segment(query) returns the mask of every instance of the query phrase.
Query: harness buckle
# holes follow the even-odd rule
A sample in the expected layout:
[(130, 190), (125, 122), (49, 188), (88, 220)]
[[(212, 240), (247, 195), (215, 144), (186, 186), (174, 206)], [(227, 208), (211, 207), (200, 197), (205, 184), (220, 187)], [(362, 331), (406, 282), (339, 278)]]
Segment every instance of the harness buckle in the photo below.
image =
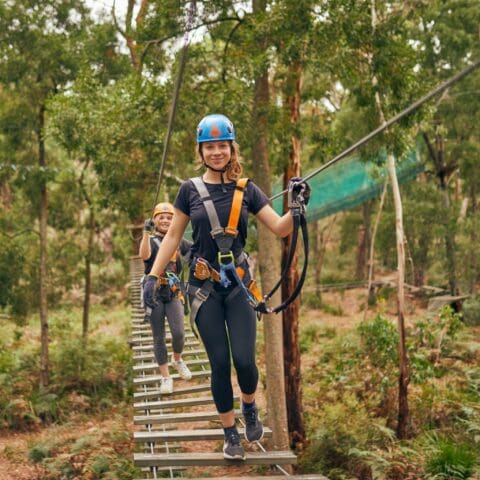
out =
[(198, 288), (195, 293), (195, 297), (199, 299), (201, 302), (205, 302), (208, 298), (209, 294), (204, 293), (201, 288)]
[(224, 228), (220, 227), (218, 227), (211, 230), (210, 233), (213, 239), (217, 239), (216, 238), (221, 236), (225, 234)]
[(209, 267), (205, 261), (199, 258), (198, 257), (195, 263), (194, 274), (194, 276), (197, 278), (201, 280), (205, 280), (211, 276), (210, 270)]
[(236, 238), (238, 234), (238, 230), (235, 228), (227, 226), (224, 230), (225, 234), (232, 236)]
[(235, 260), (232, 250), (227, 252), (218, 252), (218, 262), (220, 266), (226, 266), (224, 265), (234, 264)]

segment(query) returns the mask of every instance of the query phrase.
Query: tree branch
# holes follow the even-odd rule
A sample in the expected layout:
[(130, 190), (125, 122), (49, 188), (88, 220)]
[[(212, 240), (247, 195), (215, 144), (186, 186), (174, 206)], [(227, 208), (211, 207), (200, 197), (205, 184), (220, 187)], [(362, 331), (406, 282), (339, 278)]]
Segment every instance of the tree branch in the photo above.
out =
[(148, 51), (151, 46), (160, 44), (179, 36), (183, 33), (187, 33), (198, 29), (202, 27), (226, 21), (235, 21), (240, 22), (243, 20), (237, 16), (235, 17), (225, 17), (218, 19), (207, 21), (198, 25), (194, 26), (161, 38), (149, 40), (144, 42), (145, 48), (141, 56), (141, 63), (143, 64), (144, 59)]
[(230, 32), (224, 47), (222, 58), (222, 80), (225, 85), (226, 81), (226, 76), (227, 72), (226, 63), (226, 57), (228, 48), (231, 41), (236, 31), (242, 23), (244, 19), (239, 19), (238, 23), (236, 24)]
[(112, 16), (114, 24), (117, 30), (125, 39), (127, 38), (127, 34), (126, 33), (120, 26), (116, 17), (115, 10), (115, 0), (114, 1), (112, 7)]

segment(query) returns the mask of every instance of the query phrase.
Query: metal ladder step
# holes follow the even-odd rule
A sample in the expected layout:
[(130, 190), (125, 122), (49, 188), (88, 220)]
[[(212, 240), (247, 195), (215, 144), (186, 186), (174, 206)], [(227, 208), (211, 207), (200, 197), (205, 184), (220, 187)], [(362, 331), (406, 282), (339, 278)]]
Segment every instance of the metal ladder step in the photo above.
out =
[[(137, 425), (162, 424), (181, 423), (186, 422), (219, 421), (219, 417), (217, 411), (213, 411), (209, 412), (195, 412), (185, 413), (163, 414), (155, 414), (134, 416), (134, 424)], [(235, 414), (240, 416), (240, 410), (236, 409)]]
[(153, 389), (149, 389), (145, 391), (140, 391), (133, 394), (135, 400), (139, 400), (153, 398), (160, 398), (164, 397), (169, 398), (172, 396), (183, 395), (188, 395), (196, 393), (200, 393), (210, 391), (211, 386), (209, 383), (207, 384), (194, 385), (184, 388), (175, 389), (171, 394), (161, 394), (158, 388)]
[[(137, 377), (133, 379), (133, 385), (146, 385), (154, 383), (160, 383), (161, 379), (161, 375), (151, 375), (149, 376), (141, 377)], [(192, 372), (192, 378), (196, 378), (211, 377), (211, 370), (205, 370), (203, 371), (198, 371)], [(174, 374), (170, 376), (175, 380), (180, 379), (179, 374)]]
[(211, 466), (234, 465), (255, 465), (296, 464), (297, 458), (291, 451), (273, 451), (271, 452), (248, 452), (245, 460), (241, 461), (236, 460), (227, 460), (223, 458), (223, 453), (201, 453), (194, 452), (163, 455), (139, 453), (134, 453), (134, 464), (141, 467), (146, 466)]
[[(213, 403), (213, 398), (210, 396), (206, 396), (202, 397), (198, 397), (182, 399), (170, 400), (159, 401), (143, 402), (134, 403), (134, 409), (138, 410), (155, 409), (161, 409), (183, 407), (189, 407), (203, 405), (209, 405)], [(233, 401), (238, 401), (240, 397), (235, 396)]]
[[(197, 429), (195, 430), (185, 430), (161, 431), (150, 431), (152, 432), (143, 431), (134, 433), (134, 438), (136, 442), (152, 442), (177, 441), (181, 442), (186, 441), (203, 441), (224, 440), (224, 429)], [(272, 432), (269, 428), (265, 427), (264, 432), (265, 437), (271, 437)], [(243, 438), (244, 433), (244, 428), (239, 428), (238, 431)]]

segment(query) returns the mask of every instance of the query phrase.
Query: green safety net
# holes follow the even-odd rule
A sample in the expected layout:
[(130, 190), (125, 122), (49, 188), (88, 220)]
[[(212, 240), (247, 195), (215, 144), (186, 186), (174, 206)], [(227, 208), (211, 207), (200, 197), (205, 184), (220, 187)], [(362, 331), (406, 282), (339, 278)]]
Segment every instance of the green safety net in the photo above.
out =
[[(381, 194), (387, 175), (387, 170), (385, 165), (386, 155), (383, 151), (375, 161), (363, 160), (357, 157), (350, 157), (335, 164), (312, 178), (308, 181), (312, 189), (309, 203), (307, 209), (307, 221), (314, 221), (323, 218), (341, 211), (353, 208)], [(414, 179), (424, 168), (415, 149), (395, 164), (399, 183), (404, 183)], [(273, 207), (280, 215), (283, 211), (283, 198), (279, 197), (273, 201)], [(273, 185), (273, 195), (282, 190), (282, 184), (280, 180)], [(302, 176), (307, 176), (308, 172)]]

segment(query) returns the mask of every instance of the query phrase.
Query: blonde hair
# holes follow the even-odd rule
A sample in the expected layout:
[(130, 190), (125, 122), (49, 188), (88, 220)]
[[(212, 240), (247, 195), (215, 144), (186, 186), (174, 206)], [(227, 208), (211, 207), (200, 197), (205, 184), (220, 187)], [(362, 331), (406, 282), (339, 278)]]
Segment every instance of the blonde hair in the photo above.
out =
[[(241, 163), (242, 159), (241, 158), (239, 145), (235, 141), (231, 141), (231, 155), (230, 162), (227, 169), (225, 173), (227, 178), (228, 179), (234, 181), (238, 180), (242, 173), (243, 169)], [(197, 170), (204, 166), (204, 161), (202, 157), (201, 148), (202, 143), (198, 143), (196, 149), (196, 156)]]

